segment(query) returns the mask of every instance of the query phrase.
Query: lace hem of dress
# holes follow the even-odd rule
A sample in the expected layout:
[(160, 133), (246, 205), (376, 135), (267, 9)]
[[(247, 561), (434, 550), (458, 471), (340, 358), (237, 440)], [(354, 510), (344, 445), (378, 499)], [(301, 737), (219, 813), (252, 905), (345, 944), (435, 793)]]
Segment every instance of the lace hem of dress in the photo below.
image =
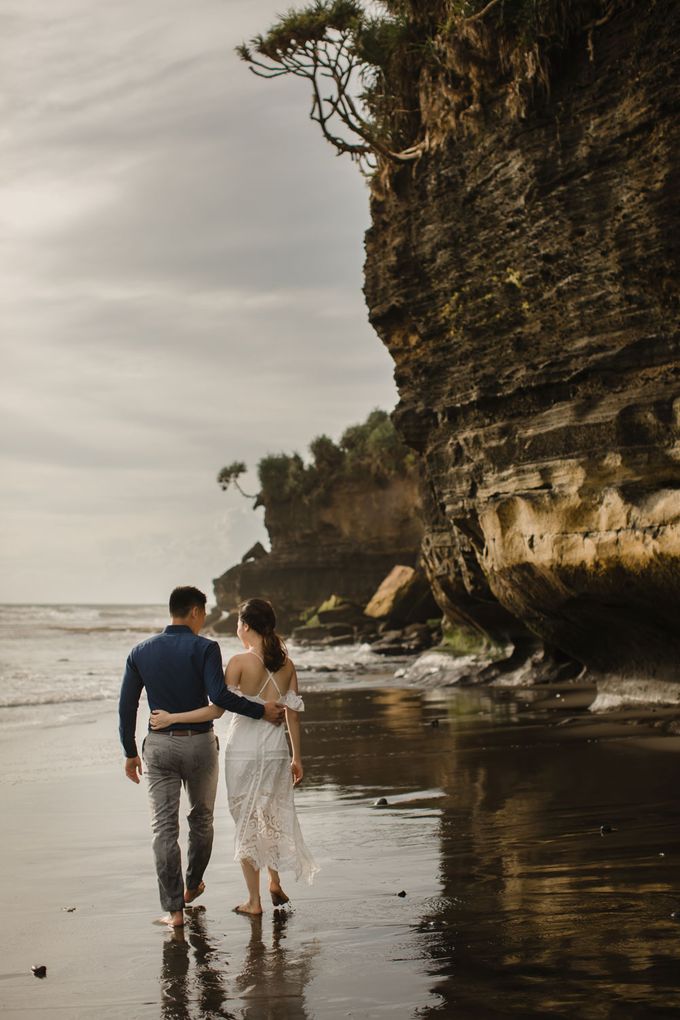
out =
[(301, 859), (299, 851), (294, 860), (275, 857), (268, 855), (260, 855), (243, 850), (234, 853), (234, 861), (240, 864), (245, 859), (257, 870), (263, 870), (268, 867), (279, 872), (294, 872), (295, 881), (302, 879), (308, 884), (312, 885), (315, 877), (321, 869), (312, 858)]

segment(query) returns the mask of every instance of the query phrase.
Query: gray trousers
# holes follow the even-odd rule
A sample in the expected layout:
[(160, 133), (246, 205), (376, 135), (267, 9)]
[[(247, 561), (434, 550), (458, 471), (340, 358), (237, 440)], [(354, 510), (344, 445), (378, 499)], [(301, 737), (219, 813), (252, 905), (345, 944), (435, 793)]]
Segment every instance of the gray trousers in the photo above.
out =
[(205, 733), (182, 735), (150, 732), (145, 739), (142, 751), (150, 805), (153, 836), (153, 848), (162, 910), (177, 911), (184, 907), (181, 854), (178, 840), (180, 795), (183, 785), (188, 795), (190, 810), (187, 818), (189, 827), (186, 889), (198, 888), (210, 859), (213, 840), (213, 814), (218, 778), (218, 742), (213, 730)]

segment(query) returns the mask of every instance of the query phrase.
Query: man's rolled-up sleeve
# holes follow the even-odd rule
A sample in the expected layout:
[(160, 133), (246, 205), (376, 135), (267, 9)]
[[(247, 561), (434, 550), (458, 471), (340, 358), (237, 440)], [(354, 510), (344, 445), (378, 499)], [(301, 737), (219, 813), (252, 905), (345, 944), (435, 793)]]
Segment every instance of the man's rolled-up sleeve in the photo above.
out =
[(205, 688), (212, 703), (229, 711), (257, 719), (263, 718), (264, 706), (229, 691), (224, 682), (223, 668), (220, 650), (218, 644), (213, 641), (206, 654), (204, 665), (204, 680)]
[(119, 730), (120, 738), (126, 757), (133, 758), (138, 754), (135, 736), (138, 706), (144, 684), (130, 654), (127, 660), (121, 688), (119, 703)]

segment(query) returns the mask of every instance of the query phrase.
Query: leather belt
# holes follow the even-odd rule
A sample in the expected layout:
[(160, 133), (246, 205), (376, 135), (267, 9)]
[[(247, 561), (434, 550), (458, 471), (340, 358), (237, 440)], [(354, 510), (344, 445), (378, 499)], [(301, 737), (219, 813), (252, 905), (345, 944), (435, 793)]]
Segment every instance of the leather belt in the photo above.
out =
[(186, 735), (187, 736), (204, 734), (210, 732), (209, 730), (201, 730), (201, 731), (189, 729), (185, 729), (183, 730), (160, 730), (152, 731), (163, 735), (180, 736)]

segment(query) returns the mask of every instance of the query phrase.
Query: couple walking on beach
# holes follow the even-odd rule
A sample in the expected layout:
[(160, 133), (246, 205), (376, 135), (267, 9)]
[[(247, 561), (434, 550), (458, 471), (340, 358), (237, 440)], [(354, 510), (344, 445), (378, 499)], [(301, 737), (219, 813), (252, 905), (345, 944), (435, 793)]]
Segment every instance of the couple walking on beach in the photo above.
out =
[[(275, 907), (288, 903), (278, 872), (289, 869), (311, 882), (317, 868), (303, 840), (294, 806), (293, 789), (302, 779), (299, 713), (305, 709), (298, 690), (296, 671), (276, 630), (273, 606), (261, 599), (251, 599), (240, 606), (237, 633), (246, 651), (231, 658), (224, 673), (219, 645), (199, 634), (206, 620), (206, 596), (193, 586), (174, 588), (169, 603), (171, 626), (133, 648), (127, 659), (119, 703), (120, 736), (126, 758), (125, 773), (137, 785), (144, 768), (150, 803), (155, 863), (164, 923), (179, 928), (184, 922), (184, 907), (204, 892), (203, 877), (210, 859), (213, 840), (213, 815), (218, 776), (218, 742), (212, 722), (227, 710), (233, 713), (226, 740), (225, 767), (229, 807), (236, 826), (234, 859), (241, 863), (249, 897), (234, 911), (253, 916), (261, 915), (260, 870), (268, 869), (270, 895)], [(179, 842), (179, 806), (182, 785), (190, 803), (186, 881), (183, 881)], [(135, 736), (138, 705), (144, 687), (151, 711), (150, 727), (139, 756)], [(282, 723), (285, 718), (292, 748), (292, 761)]]

